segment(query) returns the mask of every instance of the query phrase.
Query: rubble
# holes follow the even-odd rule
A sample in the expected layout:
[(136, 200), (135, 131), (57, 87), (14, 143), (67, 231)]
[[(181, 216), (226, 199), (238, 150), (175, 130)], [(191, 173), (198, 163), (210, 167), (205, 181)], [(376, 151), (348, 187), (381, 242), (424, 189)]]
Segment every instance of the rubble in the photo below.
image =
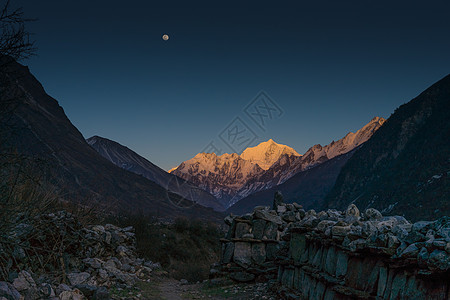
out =
[(9, 281), (0, 281), (0, 298), (15, 299), (113, 299), (120, 298), (108, 292), (112, 287), (116, 288), (131, 289), (139, 279), (147, 279), (153, 270), (162, 267), (157, 263), (140, 259), (136, 256), (136, 241), (133, 227), (120, 228), (110, 224), (104, 226), (96, 225), (83, 227), (72, 214), (63, 211), (55, 213), (40, 215), (33, 219), (20, 223), (6, 235), (2, 237), (0, 245), (0, 258), (6, 262), (7, 268), (2, 269), (3, 277)]

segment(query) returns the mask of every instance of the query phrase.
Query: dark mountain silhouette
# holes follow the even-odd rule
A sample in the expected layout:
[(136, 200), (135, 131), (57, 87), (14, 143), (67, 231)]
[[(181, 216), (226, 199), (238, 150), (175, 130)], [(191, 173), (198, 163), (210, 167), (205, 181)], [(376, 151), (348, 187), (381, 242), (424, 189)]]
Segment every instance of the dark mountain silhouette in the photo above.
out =
[(143, 176), (148, 179), (171, 191), (180, 195), (191, 201), (195, 201), (199, 204), (207, 207), (211, 207), (218, 211), (223, 211), (224, 209), (216, 199), (212, 195), (196, 186), (176, 176), (165, 171), (130, 149), (114, 141), (98, 136), (94, 136), (86, 140), (90, 146), (94, 148), (98, 153), (116, 165), (124, 169)]
[(164, 189), (159, 185), (141, 176), (119, 168), (104, 158), (88, 145), (81, 133), (72, 124), (57, 101), (45, 93), (42, 86), (26, 67), (16, 62), (10, 62), (6, 66), (3, 62), (0, 71), (0, 83), (2, 107), (0, 111), (0, 117), (3, 137), (0, 147), (3, 154), (12, 149), (18, 153), (43, 161), (42, 175), (59, 193), (64, 200), (97, 206), (109, 211), (149, 214), (172, 218), (180, 215), (213, 219), (219, 219), (221, 215), (208, 208), (198, 205)]
[(326, 198), (325, 207), (343, 209), (351, 202), (361, 208), (374, 207), (386, 213), (403, 215), (413, 220), (426, 219), (435, 219), (441, 216), (450, 214), (450, 74), (427, 89), (411, 101), (399, 107), (365, 145), (356, 152), (343, 168), (332, 191)]

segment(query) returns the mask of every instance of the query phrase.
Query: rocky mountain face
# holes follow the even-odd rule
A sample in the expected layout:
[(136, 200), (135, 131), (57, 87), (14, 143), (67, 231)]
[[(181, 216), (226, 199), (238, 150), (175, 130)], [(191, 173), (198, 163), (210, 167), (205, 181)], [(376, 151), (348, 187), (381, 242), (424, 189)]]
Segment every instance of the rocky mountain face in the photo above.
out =
[[(1, 105), (0, 114), (2, 138), (0, 149), (2, 153), (1, 158), (6, 160), (11, 155), (17, 153), (40, 163), (37, 176), (49, 183), (63, 200), (85, 204), (109, 211), (120, 211), (126, 213), (140, 213), (157, 215), (161, 217), (174, 217), (179, 215), (192, 216), (198, 216), (216, 219), (221, 217), (212, 210), (196, 204), (168, 191), (159, 185), (143, 177), (118, 167), (97, 153), (93, 148), (89, 146), (80, 132), (73, 125), (67, 117), (58, 102), (47, 94), (42, 86), (27, 68), (15, 62), (11, 62), (0, 70)], [(20, 164), (15, 165), (20, 169)]]
[(242, 214), (251, 211), (257, 206), (269, 206), (272, 202), (274, 194), (279, 190), (283, 195), (286, 203), (301, 203), (305, 209), (317, 209), (321, 207), (325, 198), (332, 188), (335, 183), (339, 173), (342, 168), (355, 151), (355, 149), (351, 151), (333, 158), (323, 163), (311, 168), (299, 172), (283, 183), (261, 191), (252, 194), (242, 199), (227, 209), (227, 213)]
[(191, 159), (183, 163), (170, 173), (180, 177), (190, 182), (207, 191), (217, 198), (226, 208), (230, 199), (232, 199), (242, 186), (242, 182), (247, 182), (252, 178), (263, 172), (263, 169), (256, 164), (243, 159), (237, 154), (225, 154), (218, 156), (213, 153), (200, 153)]
[(303, 155), (298, 154), (293, 148), (278, 144), (272, 140), (262, 143), (257, 146), (244, 150), (242, 154), (226, 154), (219, 156), (212, 154), (200, 153), (190, 160), (184, 162), (170, 172), (204, 189), (214, 195), (225, 207), (229, 207), (246, 197), (252, 194), (281, 184), (296, 174), (350, 151), (367, 141), (372, 135), (377, 130), (382, 126), (385, 120), (376, 116), (369, 123), (355, 133), (349, 133), (343, 138), (326, 146), (316, 145), (312, 147)]
[(176, 176), (165, 171), (130, 149), (114, 141), (97, 136), (86, 139), (87, 143), (101, 155), (116, 165), (126, 170), (143, 176), (170, 191), (178, 194), (189, 200), (194, 201), (203, 206), (211, 207), (218, 211), (223, 211), (224, 209), (216, 199), (210, 194), (204, 190)]
[(437, 82), (411, 101), (399, 107), (386, 122), (361, 149), (358, 149), (342, 170), (333, 189), (327, 197), (324, 207), (342, 208), (350, 203), (354, 203), (361, 207), (374, 207), (382, 211), (404, 215), (414, 220), (434, 218), (450, 214), (450, 145), (450, 75)]

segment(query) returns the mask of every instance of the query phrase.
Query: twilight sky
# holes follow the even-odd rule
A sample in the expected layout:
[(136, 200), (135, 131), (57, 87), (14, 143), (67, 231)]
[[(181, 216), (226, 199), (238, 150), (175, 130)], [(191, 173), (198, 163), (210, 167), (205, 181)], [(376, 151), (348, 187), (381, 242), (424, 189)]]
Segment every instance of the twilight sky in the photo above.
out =
[[(57, 99), (72, 122), (86, 138), (97, 135), (111, 139), (127, 146), (166, 170), (204, 150), (211, 141), (224, 152), (237, 151), (248, 142), (250, 146), (271, 138), (279, 143), (286, 144), (303, 153), (314, 144), (326, 144), (360, 128), (375, 116), (389, 117), (396, 107), (410, 100), (430, 85), (450, 73), (450, 4), (446, 1), (288, 1), (264, 3), (260, 1), (220, 2), (227, 5), (194, 2), (90, 0), (65, 1), (47, 0), (43, 1), (13, 0), (13, 4), (24, 8), (26, 16), (39, 19), (28, 26), (37, 41), (38, 55), (24, 62), (52, 97)], [(251, 134), (237, 140), (228, 134), (234, 130)], [(270, 98), (254, 98), (263, 90)], [(164, 33), (171, 37), (168, 41), (161, 40)]]

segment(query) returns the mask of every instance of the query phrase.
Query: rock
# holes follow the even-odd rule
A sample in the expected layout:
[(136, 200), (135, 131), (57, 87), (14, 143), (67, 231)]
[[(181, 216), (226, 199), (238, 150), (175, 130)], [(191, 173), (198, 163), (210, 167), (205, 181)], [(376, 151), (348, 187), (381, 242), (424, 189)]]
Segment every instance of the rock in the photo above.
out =
[(317, 220), (317, 224), (316, 225), (320, 222), (315, 215), (311, 214), (307, 215), (298, 223), (301, 225), (307, 227), (313, 227), (315, 221)]
[(434, 240), (432, 244), (433, 244), (434, 247), (441, 250), (445, 250), (445, 248), (447, 244), (445, 241), (441, 240)]
[(234, 252), (233, 259), (236, 263), (246, 265), (250, 265), (252, 261), (251, 260), (251, 247), (250, 243), (242, 242), (236, 242)]
[(108, 290), (107, 291), (106, 287), (99, 287), (95, 292), (92, 299), (95, 300), (109, 300), (110, 298), (110, 296)]
[(98, 269), (101, 268), (104, 263), (103, 261), (97, 258), (87, 258), (83, 260), (83, 263), (90, 267), (94, 269)]
[(119, 245), (116, 249), (116, 253), (121, 257), (127, 257), (130, 253), (130, 252), (125, 246), (121, 245)]
[(336, 224), (336, 221), (324, 220), (320, 222), (319, 223), (316, 228), (318, 230), (322, 232), (325, 232), (327, 228), (329, 228)]
[(448, 242), (450, 242), (450, 227), (442, 227), (437, 230), (436, 235), (438, 238), (442, 238), (446, 240)]
[(430, 254), (428, 262), (428, 267), (432, 270), (437, 270), (435, 269), (444, 270), (442, 271), (447, 270), (450, 268), (450, 258), (446, 251), (439, 250), (435, 250)]
[(85, 283), (89, 278), (90, 276), (90, 274), (86, 272), (81, 272), (79, 273), (71, 273), (67, 274), (67, 277), (71, 285), (77, 285)]
[(254, 243), (252, 246), (252, 258), (255, 263), (260, 264), (264, 263), (266, 259), (266, 248), (264, 243)]
[(253, 281), (255, 279), (255, 275), (250, 273), (244, 272), (238, 272), (230, 274), (230, 278), (238, 282), (240, 282), (244, 283)]
[(303, 208), (303, 206), (295, 202), (292, 203), (292, 204), (296, 210), (299, 210)]
[(419, 249), (416, 244), (411, 244), (404, 250), (402, 252), (400, 256), (401, 257), (405, 258), (412, 257), (416, 257), (419, 252)]
[(232, 260), (234, 252), (234, 244), (233, 242), (229, 242), (224, 245), (224, 249), (223, 253), (222, 262), (225, 264), (230, 263)]
[(115, 272), (117, 273), (112, 274), (117, 280), (129, 286), (133, 286), (136, 282), (138, 279), (136, 275), (134, 274), (130, 274), (119, 272)]
[(361, 227), (362, 229), (362, 235), (366, 237), (370, 236), (377, 233), (377, 229), (376, 222), (370, 221), (366, 221), (365, 223), (364, 221)]
[(421, 233), (418, 231), (411, 231), (405, 239), (404, 237), (404, 241), (409, 244), (415, 243), (418, 242), (422, 242), (426, 240), (425, 235)]
[(425, 266), (427, 265), (427, 261), (429, 258), (429, 254), (426, 247), (422, 247), (419, 252), (417, 256), (418, 262), (420, 266)]
[(261, 219), (256, 219), (252, 221), (252, 232), (254, 236), (255, 239), (262, 239), (264, 235), (264, 230), (266, 225), (266, 221)]
[(349, 226), (333, 226), (332, 229), (332, 235), (335, 236), (339, 236), (343, 237), (347, 235), (351, 230), (351, 227)]
[(181, 285), (187, 285), (189, 282), (185, 279), (181, 279), (180, 282)]
[(414, 223), (412, 226), (412, 231), (419, 232), (423, 232), (421, 233), (425, 234), (427, 230), (428, 231), (427, 227), (433, 223), (429, 221), (421, 221)]
[(284, 203), (283, 196), (281, 192), (282, 191), (276, 191), (274, 195), (273, 205), (273, 209), (276, 210), (278, 207), (279, 206), (283, 204)]
[(341, 212), (335, 209), (328, 209), (327, 211), (328, 219), (332, 221), (337, 221), (342, 218), (342, 216)]
[(101, 279), (106, 280), (108, 277), (108, 273), (107, 271), (103, 269), (99, 269), (98, 271), (98, 275)]
[(92, 230), (97, 232), (100, 233), (105, 233), (105, 228), (103, 226), (99, 225), (96, 225), (92, 227)]
[(282, 218), (284, 221), (289, 223), (297, 221), (296, 220), (296, 213), (292, 211), (289, 211), (285, 213), (282, 216)]
[(104, 240), (108, 245), (111, 244), (112, 236), (110, 232), (105, 232)]
[(364, 215), (366, 220), (373, 221), (377, 221), (381, 220), (383, 216), (382, 215), (379, 211), (373, 208), (369, 208), (365, 211)]
[(304, 209), (299, 209), (298, 212), (300, 218), (299, 219), (301, 220), (305, 217), (306, 213)]
[(12, 284), (6, 282), (0, 281), (0, 297), (2, 297), (8, 300), (18, 300), (22, 299), (22, 296), (20, 294)]
[(396, 249), (400, 244), (400, 242), (398, 238), (394, 235), (390, 233), (388, 233), (387, 236), (387, 247), (391, 249)]
[(85, 296), (89, 299), (91, 299), (96, 291), (97, 291), (97, 287), (92, 285), (82, 284), (78, 284), (80, 285), (76, 285), (75, 288), (79, 289), (82, 293)]
[(360, 215), (359, 209), (354, 204), (350, 204), (347, 209), (345, 213), (346, 218), (347, 217), (351, 216), (355, 217), (359, 219)]
[(348, 236), (351, 240), (355, 240), (361, 238), (363, 234), (362, 231), (362, 227), (358, 225), (359, 226), (350, 226), (351, 230), (348, 232)]
[(284, 205), (278, 205), (276, 209), (277, 213), (283, 213), (287, 211), (287, 207)]
[(269, 239), (273, 240), (277, 238), (278, 227), (277, 224), (271, 222), (267, 222), (264, 230), (264, 234), (263, 239)]
[(45, 299), (48, 299), (56, 296), (55, 292), (51, 285), (47, 283), (42, 283), (39, 288), (38, 292), (41, 297)]
[(391, 230), (392, 233), (399, 238), (402, 239), (406, 238), (411, 230), (412, 225), (402, 225), (396, 224)]
[(65, 291), (70, 291), (72, 290), (68, 285), (64, 284), (59, 284), (56, 288), (55, 292), (59, 295), (60, 294)]
[(267, 210), (255, 210), (254, 213), (255, 218), (264, 220), (280, 225), (283, 223), (281, 219), (278, 215), (271, 213)]
[(14, 287), (20, 292), (23, 291), (36, 288), (36, 284), (31, 275), (26, 271), (22, 271), (18, 273), (18, 278), (16, 278), (13, 282)]
[(320, 212), (316, 214), (316, 217), (321, 221), (326, 220), (328, 219), (328, 215), (327, 212), (323, 211), (320, 211)]
[(235, 237), (238, 238), (242, 238), (244, 234), (250, 233), (250, 228), (251, 228), (249, 224), (241, 222), (237, 222), (235, 232)]
[(445, 251), (448, 253), (450, 253), (450, 242), (448, 242), (445, 247)]
[(358, 239), (353, 241), (348, 245), (349, 249), (353, 252), (364, 248), (367, 246), (367, 243), (365, 239)]
[(395, 219), (396, 223), (396, 224), (401, 225), (408, 225), (412, 226), (413, 225), (402, 216), (397, 216), (399, 215), (395, 216), (383, 217), (382, 221), (384, 219)]
[(316, 211), (313, 209), (310, 210), (305, 213), (305, 217), (309, 217), (312, 216), (316, 217), (317, 215)]
[(233, 221), (235, 217), (231, 214), (231, 215), (226, 216), (224, 219), (225, 224), (229, 226), (231, 226)]
[(392, 231), (395, 225), (397, 225), (397, 220), (394, 218), (384, 218), (383, 220), (377, 223), (376, 224), (377, 231), (380, 233), (387, 233)]
[(132, 268), (129, 264), (122, 264), (122, 266), (121, 270), (125, 272), (129, 272), (133, 269)]
[(83, 294), (77, 289), (72, 290), (74, 291), (64, 291), (59, 295), (59, 299), (62, 300), (84, 300), (85, 298)]

